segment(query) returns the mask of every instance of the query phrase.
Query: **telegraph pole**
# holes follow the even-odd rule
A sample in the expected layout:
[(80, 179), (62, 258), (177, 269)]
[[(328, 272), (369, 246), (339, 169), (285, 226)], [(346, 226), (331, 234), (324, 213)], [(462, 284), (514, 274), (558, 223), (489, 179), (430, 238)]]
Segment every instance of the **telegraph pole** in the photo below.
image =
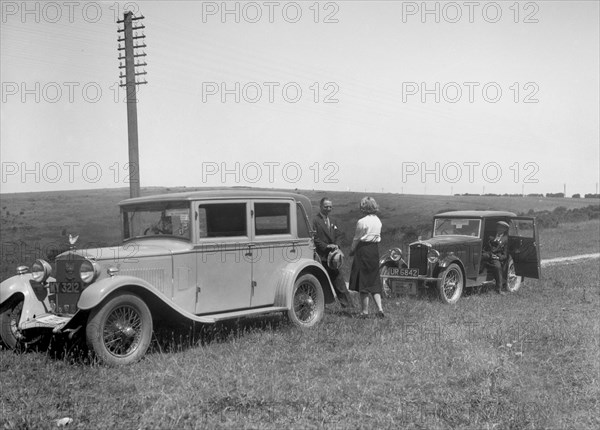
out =
[[(132, 31), (144, 29), (146, 27), (141, 23), (134, 27), (134, 21), (145, 19), (143, 16), (138, 17), (134, 17), (132, 11), (124, 12), (124, 19), (116, 22), (119, 24), (124, 23), (124, 28), (119, 28), (117, 33), (123, 33), (123, 37), (118, 37), (119, 47), (118, 46), (119, 55), (118, 60), (125, 60), (125, 65), (120, 61), (119, 69), (125, 69), (125, 75), (121, 71), (119, 77), (121, 81), (119, 86), (126, 88), (127, 111), (128, 127), (129, 169), (130, 197), (140, 197), (140, 173), (138, 139), (137, 112), (137, 106), (136, 89), (137, 85), (147, 84), (147, 80), (137, 81), (135, 77), (148, 74), (145, 70), (142, 72), (137, 72), (137, 67), (142, 67), (147, 65), (146, 61), (136, 63), (136, 57), (146, 57), (146, 52), (138, 53), (138, 49), (146, 47), (145, 41), (138, 43), (138, 39), (144, 39), (146, 35), (134, 35)], [(124, 46), (121, 46), (121, 42), (124, 42)], [(121, 80), (125, 78), (125, 83)]]

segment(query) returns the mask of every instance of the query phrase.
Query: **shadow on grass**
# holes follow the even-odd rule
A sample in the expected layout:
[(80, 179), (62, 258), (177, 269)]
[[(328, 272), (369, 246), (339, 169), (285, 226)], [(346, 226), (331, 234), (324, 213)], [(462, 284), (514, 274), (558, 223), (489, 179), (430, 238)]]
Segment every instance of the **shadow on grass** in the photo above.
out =
[[(162, 324), (155, 324), (151, 343), (146, 354), (182, 352), (191, 349), (216, 343), (230, 342), (245, 337), (256, 331), (268, 331), (285, 330), (293, 325), (282, 315), (275, 314), (254, 317), (250, 317), (210, 324), (204, 324), (180, 321), (170, 325)], [(49, 336), (34, 343), (20, 344), (13, 351), (18, 354), (38, 353), (45, 354), (52, 360), (63, 361), (72, 365), (97, 365), (98, 361), (88, 346), (85, 339), (85, 330), (81, 329), (72, 338), (53, 336)], [(2, 345), (2, 349), (9, 349)]]
[(149, 349), (150, 353), (160, 353), (179, 352), (198, 347), (218, 343), (228, 342), (243, 338), (253, 332), (258, 331), (273, 331), (292, 325), (283, 315), (275, 314), (253, 317), (249, 317), (209, 324), (193, 323), (182, 323), (177, 325), (161, 326), (155, 328), (152, 342)]

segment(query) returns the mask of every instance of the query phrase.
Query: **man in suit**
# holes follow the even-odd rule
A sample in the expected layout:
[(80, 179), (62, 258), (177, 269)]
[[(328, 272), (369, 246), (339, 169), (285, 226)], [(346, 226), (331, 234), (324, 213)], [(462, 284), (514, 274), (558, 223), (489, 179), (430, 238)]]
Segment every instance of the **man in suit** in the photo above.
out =
[(323, 197), (320, 201), (320, 211), (313, 219), (312, 227), (315, 233), (314, 239), (316, 251), (328, 273), (339, 301), (342, 308), (353, 308), (354, 306), (345, 282), (343, 275), (339, 269), (330, 267), (328, 263), (328, 257), (331, 252), (339, 249), (339, 242), (341, 235), (336, 223), (329, 215), (333, 207), (332, 200), (327, 197)]
[(487, 264), (488, 268), (492, 272), (496, 285), (496, 289), (499, 294), (505, 294), (504, 289), (506, 285), (506, 281), (504, 278), (504, 266), (508, 258), (508, 236), (509, 224), (503, 221), (496, 222), (496, 235), (489, 237), (487, 242), (484, 246), (482, 255), (483, 259)]

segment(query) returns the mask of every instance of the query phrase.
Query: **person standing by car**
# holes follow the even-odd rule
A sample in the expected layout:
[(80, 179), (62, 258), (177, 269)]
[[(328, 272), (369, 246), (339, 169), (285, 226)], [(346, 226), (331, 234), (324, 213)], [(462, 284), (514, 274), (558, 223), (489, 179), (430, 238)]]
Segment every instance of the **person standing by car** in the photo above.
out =
[(495, 281), (496, 291), (501, 295), (506, 294), (504, 290), (506, 282), (504, 278), (504, 265), (508, 257), (508, 236), (509, 224), (503, 221), (498, 221), (496, 224), (496, 235), (488, 237), (488, 240), (483, 249), (482, 258), (492, 273)]
[[(331, 199), (327, 197), (323, 197), (320, 201), (320, 211), (313, 219), (312, 227), (314, 232), (314, 239), (316, 251), (332, 282), (335, 291), (341, 306), (350, 309), (354, 307), (353, 303), (346, 285), (343, 275), (339, 269), (340, 263), (334, 265), (333, 261), (341, 262), (341, 251), (339, 248), (339, 241), (341, 238), (341, 233), (337, 226), (336, 222), (329, 216), (333, 208), (333, 204)], [(335, 253), (337, 258), (332, 259)]]
[(360, 209), (364, 216), (358, 220), (355, 233), (351, 247), (350, 256), (354, 256), (351, 272), (350, 281), (350, 288), (351, 290), (360, 292), (361, 302), (361, 317), (367, 317), (369, 310), (369, 294), (372, 295), (378, 309), (377, 317), (383, 318), (385, 316), (382, 307), (381, 297), (382, 287), (379, 277), (379, 253), (378, 244), (381, 239), (381, 233), (382, 223), (376, 214), (380, 208), (372, 197), (364, 197), (360, 203)]

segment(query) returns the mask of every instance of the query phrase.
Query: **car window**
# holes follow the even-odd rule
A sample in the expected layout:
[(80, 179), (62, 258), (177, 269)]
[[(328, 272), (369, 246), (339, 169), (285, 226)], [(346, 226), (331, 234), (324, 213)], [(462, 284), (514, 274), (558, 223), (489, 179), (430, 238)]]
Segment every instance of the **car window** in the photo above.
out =
[(262, 235), (289, 234), (291, 233), (290, 211), (290, 203), (268, 203), (255, 203), (254, 207), (255, 213), (255, 233), (257, 236)]
[(478, 237), (479, 235), (481, 220), (477, 219), (461, 219), (455, 218), (451, 219), (443, 218), (435, 219), (433, 236), (458, 235)]
[(189, 202), (166, 202), (162, 203), (145, 204), (136, 206), (129, 206), (122, 208), (123, 216), (124, 240), (137, 237), (158, 236), (166, 235), (186, 239), (190, 239), (189, 216)]
[(200, 204), (198, 208), (198, 221), (199, 237), (204, 238), (246, 236), (248, 235), (247, 230), (246, 203), (211, 203), (207, 204)]
[(311, 237), (310, 228), (307, 215), (302, 204), (298, 202), (296, 207), (297, 207), (296, 213), (297, 215), (297, 234), (299, 238), (306, 238)]
[(513, 219), (511, 222), (509, 233), (510, 236), (517, 236), (521, 237), (534, 238), (534, 229), (533, 220)]

